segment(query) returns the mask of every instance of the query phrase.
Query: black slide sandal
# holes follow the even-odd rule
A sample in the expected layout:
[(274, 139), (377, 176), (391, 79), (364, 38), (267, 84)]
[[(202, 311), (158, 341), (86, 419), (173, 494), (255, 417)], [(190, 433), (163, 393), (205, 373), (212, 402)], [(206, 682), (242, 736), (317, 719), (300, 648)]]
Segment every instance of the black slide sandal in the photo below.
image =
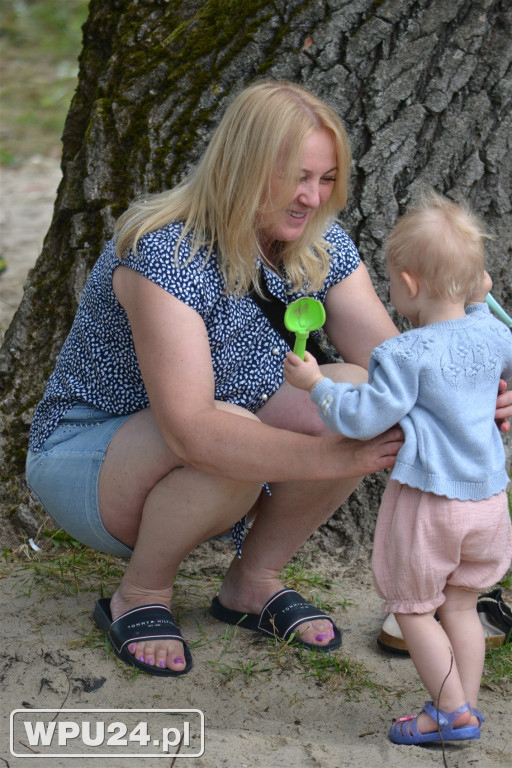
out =
[[(173, 619), (171, 612), (165, 605), (156, 604), (139, 607), (126, 612), (115, 620), (112, 619), (110, 608), (110, 599), (103, 598), (97, 601), (93, 614), (93, 618), (98, 627), (106, 633), (115, 654), (124, 662), (154, 676), (176, 677), (186, 674), (192, 667), (193, 663), (190, 651)], [(129, 643), (149, 640), (160, 640), (162, 639), (175, 639), (183, 643), (186, 666), (183, 670), (174, 670), (154, 666), (138, 660), (128, 649)]]
[(332, 625), (335, 637), (326, 645), (318, 645), (301, 641), (299, 636), (295, 634), (291, 642), (305, 647), (311, 650), (318, 650), (324, 652), (335, 650), (341, 646), (341, 632), (327, 615), (311, 604), (307, 603), (301, 595), (292, 589), (283, 589), (275, 594), (264, 606), (260, 615), (240, 612), (225, 608), (216, 596), (212, 601), (210, 609), (212, 616), (220, 621), (234, 625), (269, 636), (288, 641), (298, 625), (308, 620), (328, 619)]

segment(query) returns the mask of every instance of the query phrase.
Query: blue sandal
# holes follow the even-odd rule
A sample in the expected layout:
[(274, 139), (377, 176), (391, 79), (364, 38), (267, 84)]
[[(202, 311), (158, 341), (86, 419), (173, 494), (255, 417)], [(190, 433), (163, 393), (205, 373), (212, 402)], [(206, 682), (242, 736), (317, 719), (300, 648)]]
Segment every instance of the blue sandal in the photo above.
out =
[[(438, 730), (428, 733), (421, 733), (417, 727), (417, 716), (407, 716), (398, 718), (389, 731), (389, 737), (392, 742), (398, 744), (417, 745), (427, 743), (456, 740), (480, 739), (480, 725), (484, 722), (484, 718), (480, 712), (466, 703), (462, 705), (453, 712), (448, 713), (434, 707), (433, 702), (427, 702), (422, 711), (426, 712), (438, 725)], [(454, 723), (460, 715), (468, 711), (478, 719), (479, 725), (466, 725), (454, 729)]]

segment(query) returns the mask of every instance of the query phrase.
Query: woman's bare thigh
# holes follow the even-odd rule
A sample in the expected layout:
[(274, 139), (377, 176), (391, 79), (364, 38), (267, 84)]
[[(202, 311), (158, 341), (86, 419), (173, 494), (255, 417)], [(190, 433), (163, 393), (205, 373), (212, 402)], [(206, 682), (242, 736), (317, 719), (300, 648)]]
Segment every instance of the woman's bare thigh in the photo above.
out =
[[(117, 530), (119, 516), (140, 518), (148, 496), (160, 481), (175, 470), (187, 469), (196, 472), (200, 479), (201, 473), (191, 467), (171, 450), (165, 441), (153, 417), (151, 409), (148, 408), (136, 413), (121, 426), (113, 437), (107, 449), (99, 479), (99, 505), (104, 524), (109, 531)], [(243, 417), (257, 419), (255, 415), (237, 406), (225, 403), (216, 402), (215, 407), (237, 413)]]

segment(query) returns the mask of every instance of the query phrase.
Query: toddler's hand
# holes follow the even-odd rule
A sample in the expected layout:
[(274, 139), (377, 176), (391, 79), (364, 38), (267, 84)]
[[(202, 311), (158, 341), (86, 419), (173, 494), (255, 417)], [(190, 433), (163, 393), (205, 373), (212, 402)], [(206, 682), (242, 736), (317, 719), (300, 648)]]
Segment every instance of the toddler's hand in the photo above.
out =
[(304, 361), (290, 350), (286, 357), (283, 370), (286, 381), (297, 388), (304, 390), (311, 391), (313, 388), (323, 377), (317, 362), (313, 355), (306, 351)]

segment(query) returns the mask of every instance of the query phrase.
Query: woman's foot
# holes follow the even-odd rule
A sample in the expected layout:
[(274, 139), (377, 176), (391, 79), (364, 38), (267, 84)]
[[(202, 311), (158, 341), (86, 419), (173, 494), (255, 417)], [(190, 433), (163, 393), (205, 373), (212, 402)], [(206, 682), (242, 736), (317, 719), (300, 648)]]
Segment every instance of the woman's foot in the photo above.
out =
[[(164, 669), (165, 668), (176, 671), (182, 671), (186, 665), (183, 643), (173, 640), (151, 641), (133, 643), (128, 646), (128, 650), (136, 659), (149, 665)], [(172, 595), (172, 589), (150, 591), (126, 585), (122, 582), (119, 587), (111, 598), (110, 607), (112, 618), (116, 619), (126, 611), (146, 605), (158, 604), (170, 607)]]
[[(267, 601), (283, 588), (282, 583), (277, 578), (242, 580), (234, 579), (232, 567), (227, 573), (219, 592), (218, 599), (224, 608), (245, 613), (259, 615)], [(320, 646), (328, 645), (335, 635), (332, 622), (326, 619), (308, 621), (298, 625), (294, 632), (302, 642)]]

